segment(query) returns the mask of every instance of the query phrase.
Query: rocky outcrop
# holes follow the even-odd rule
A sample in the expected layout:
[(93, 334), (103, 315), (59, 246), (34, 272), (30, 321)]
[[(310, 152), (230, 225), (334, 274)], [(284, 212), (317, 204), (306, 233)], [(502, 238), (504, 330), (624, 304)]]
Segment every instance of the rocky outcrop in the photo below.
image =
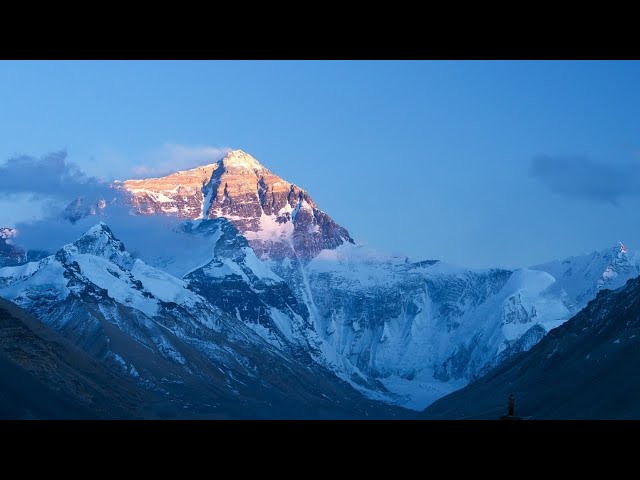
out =
[[(107, 206), (107, 201), (103, 198), (97, 198), (92, 201), (84, 197), (78, 197), (64, 209), (61, 214), (62, 218), (72, 223), (74, 223), (87, 216), (103, 215), (104, 210)], [(117, 196), (110, 195), (110, 203), (112, 204), (117, 202)]]
[(202, 218), (204, 196), (203, 191), (204, 186), (210, 181), (213, 171), (218, 167), (217, 163), (184, 171), (180, 171), (164, 177), (138, 180), (129, 180), (122, 182), (115, 182), (116, 187), (131, 194), (130, 202), (138, 214), (152, 214), (156, 213), (172, 215), (182, 219), (193, 219)]
[(26, 254), (24, 250), (13, 244), (13, 239), (17, 232), (12, 228), (2, 227), (0, 230), (0, 267), (10, 265), (15, 265), (25, 260)]

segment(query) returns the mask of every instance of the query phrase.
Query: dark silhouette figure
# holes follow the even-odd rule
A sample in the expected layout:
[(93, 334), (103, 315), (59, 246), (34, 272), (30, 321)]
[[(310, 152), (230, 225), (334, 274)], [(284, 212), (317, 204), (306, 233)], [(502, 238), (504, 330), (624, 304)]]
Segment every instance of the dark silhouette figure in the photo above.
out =
[(515, 417), (515, 398), (512, 392), (509, 396), (508, 401), (508, 414), (505, 416), (500, 417), (501, 420), (523, 420), (519, 417)]

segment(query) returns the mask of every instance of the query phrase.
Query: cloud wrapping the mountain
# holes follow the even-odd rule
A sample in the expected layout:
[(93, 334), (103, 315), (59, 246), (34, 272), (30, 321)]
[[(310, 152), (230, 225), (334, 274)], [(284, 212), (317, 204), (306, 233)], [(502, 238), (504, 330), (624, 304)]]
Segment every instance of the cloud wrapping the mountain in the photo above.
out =
[(622, 198), (640, 195), (640, 164), (633, 163), (621, 164), (613, 164), (598, 162), (584, 156), (558, 156), (542, 155), (532, 158), (529, 168), (529, 173), (531, 177), (539, 181), (552, 192), (570, 198), (586, 199), (592, 201), (617, 205)]
[[(109, 183), (93, 176), (88, 175), (76, 164), (68, 160), (67, 152), (65, 150), (49, 153), (39, 158), (27, 155), (21, 155), (11, 158), (0, 166), (0, 198), (6, 198), (17, 195), (26, 194), (39, 196), (43, 195), (59, 198), (66, 198), (70, 201), (78, 197), (95, 197), (108, 195), (110, 191)], [(132, 169), (135, 178), (158, 176), (206, 164), (214, 163), (224, 157), (231, 149), (227, 147), (193, 146), (166, 143), (159, 149), (145, 155), (146, 160)]]
[(168, 245), (185, 245), (183, 250), (188, 257), (189, 252), (202, 248), (202, 242), (206, 241), (195, 236), (182, 233), (178, 228), (180, 222), (177, 218), (158, 215), (147, 216), (133, 215), (126, 206), (109, 205), (101, 215), (93, 215), (83, 218), (72, 224), (58, 215), (52, 215), (36, 221), (19, 223), (15, 226), (18, 234), (15, 242), (25, 249), (44, 250), (52, 254), (65, 244), (72, 243), (101, 220), (110, 227), (116, 237), (124, 243), (128, 251), (135, 257), (148, 261), (163, 257)]
[[(19, 222), (15, 225), (18, 232), (16, 243), (26, 249), (43, 250), (52, 253), (64, 245), (72, 242), (101, 220), (108, 224), (116, 236), (124, 242), (130, 253), (143, 259), (161, 257), (166, 246), (171, 243), (180, 242), (185, 245), (185, 251), (198, 246), (190, 244), (201, 240), (177, 231), (178, 219), (159, 215), (149, 216), (133, 215), (128, 206), (109, 202), (118, 195), (108, 184), (86, 174), (75, 164), (68, 161), (66, 151), (52, 152), (40, 158), (24, 155), (15, 157), (0, 166), (0, 198), (11, 199), (18, 195), (27, 195), (44, 203), (47, 207), (44, 211), (44, 217), (36, 220)], [(84, 198), (87, 205), (95, 204), (98, 199), (107, 199), (108, 206), (97, 215), (90, 215), (72, 224), (61, 215), (62, 209), (78, 198)]]

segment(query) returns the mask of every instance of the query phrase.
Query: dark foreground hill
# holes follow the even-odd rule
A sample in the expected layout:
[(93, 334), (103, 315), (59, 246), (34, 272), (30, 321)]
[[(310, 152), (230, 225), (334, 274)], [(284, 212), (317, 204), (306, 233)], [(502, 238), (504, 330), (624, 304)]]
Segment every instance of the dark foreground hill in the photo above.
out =
[(142, 410), (152, 408), (155, 404), (153, 396), (112, 372), (13, 303), (0, 298), (0, 418), (72, 419), (85, 418), (135, 418), (151, 414)]

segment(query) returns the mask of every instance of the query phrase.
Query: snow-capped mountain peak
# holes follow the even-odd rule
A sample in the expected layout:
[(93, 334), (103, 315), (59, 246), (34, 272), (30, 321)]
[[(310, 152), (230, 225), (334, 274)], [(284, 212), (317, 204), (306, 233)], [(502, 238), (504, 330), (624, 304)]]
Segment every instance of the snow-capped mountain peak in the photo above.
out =
[(161, 178), (130, 180), (116, 183), (116, 188), (129, 194), (129, 201), (135, 213), (146, 215), (157, 214), (169, 215), (188, 220), (201, 220), (225, 217), (248, 239), (251, 246), (261, 258), (281, 259), (286, 258), (311, 259), (324, 249), (332, 249), (346, 242), (353, 242), (347, 230), (336, 223), (318, 207), (306, 191), (274, 174), (251, 155), (241, 150), (233, 150), (216, 163), (174, 173)]
[(615, 255), (605, 269), (597, 283), (598, 289), (607, 288), (613, 286), (614, 289), (621, 282), (614, 282), (621, 276), (625, 281), (633, 276), (637, 275), (638, 271), (637, 266), (633, 264), (632, 259), (629, 258), (629, 250), (619, 241), (614, 250)]
[(602, 289), (615, 289), (623, 285), (627, 280), (640, 274), (640, 270), (638, 254), (621, 243), (618, 242), (608, 248), (583, 255), (568, 258), (561, 261), (557, 260), (530, 268), (548, 272), (557, 280), (559, 289), (563, 289), (574, 300), (572, 309), (574, 313), (585, 306), (588, 301), (594, 298), (597, 292)]
[(261, 171), (265, 169), (254, 157), (240, 149), (229, 151), (223, 159), (218, 162), (224, 166), (229, 167), (236, 167), (249, 169)]
[(217, 162), (177, 172), (158, 178), (136, 179), (114, 182), (112, 186), (115, 194), (113, 199), (98, 199), (95, 204), (88, 204), (86, 199), (79, 198), (66, 208), (63, 217), (72, 222), (89, 215), (104, 214), (110, 204), (122, 202), (130, 207), (133, 213), (141, 215), (169, 215), (184, 220), (199, 220), (226, 218), (246, 237), (258, 256), (263, 259), (293, 259), (307, 261), (313, 258), (323, 249), (333, 249), (346, 242), (354, 243), (348, 232), (320, 209), (305, 190), (273, 173), (252, 156), (239, 148), (229, 152)]
[(122, 241), (118, 240), (105, 222), (100, 221), (74, 242), (63, 247), (56, 253), (56, 258), (62, 261), (66, 258), (73, 255), (80, 254), (91, 255), (103, 258), (125, 269), (129, 269), (134, 262), (134, 260), (126, 250)]
[(0, 271), (4, 291), (21, 304), (45, 313), (32, 299), (47, 284), (47, 298), (78, 298), (84, 302), (110, 302), (140, 312), (149, 318), (173, 318), (171, 310), (180, 306), (180, 317), (192, 310), (199, 312), (196, 322), (207, 325), (215, 308), (215, 325), (231, 325), (281, 351), (300, 350), (366, 394), (387, 396), (386, 389), (401, 395), (410, 395), (415, 408), (458, 387), (512, 355), (526, 350), (588, 303), (602, 289), (615, 289), (640, 271), (635, 253), (620, 242), (600, 251), (519, 270), (488, 269), (475, 271), (435, 261), (418, 261), (375, 254), (355, 245), (346, 230), (321, 211), (305, 190), (276, 175), (243, 150), (233, 150), (217, 162), (157, 178), (130, 180), (115, 185), (121, 197), (137, 215), (172, 215), (183, 220), (184, 239), (166, 246), (166, 252), (157, 258), (133, 259), (105, 223), (98, 223), (75, 242), (60, 249), (53, 259)]
[(106, 223), (99, 221), (98, 223), (87, 230), (81, 237), (90, 237), (98, 239), (104, 237), (111, 241), (120, 241), (115, 238), (113, 233)]
[(618, 242), (619, 244), (620, 252), (623, 253), (628, 253), (628, 251), (627, 249), (622, 242)]

